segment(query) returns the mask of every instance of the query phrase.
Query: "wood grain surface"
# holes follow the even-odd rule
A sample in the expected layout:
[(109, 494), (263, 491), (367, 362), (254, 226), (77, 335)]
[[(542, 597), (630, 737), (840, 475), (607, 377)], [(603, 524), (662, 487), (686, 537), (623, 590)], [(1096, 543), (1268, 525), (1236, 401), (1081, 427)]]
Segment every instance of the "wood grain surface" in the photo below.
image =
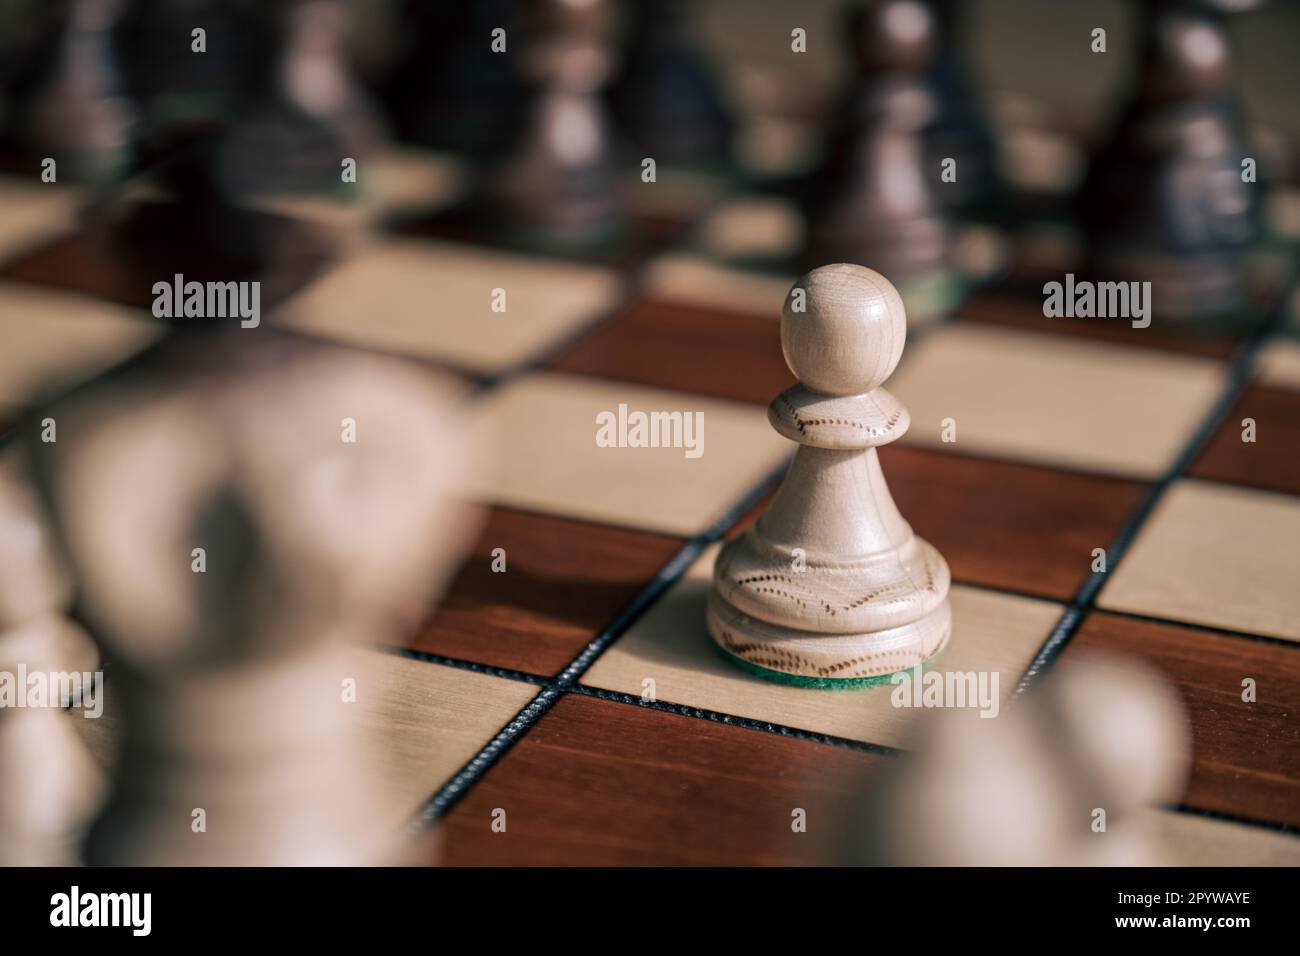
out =
[[(1192, 335), (1177, 330), (1167, 331), (1154, 319), (1149, 328), (1134, 328), (1129, 320), (1118, 318), (1072, 318), (1044, 316), (1041, 289), (1014, 289), (1002, 287), (974, 293), (960, 308), (962, 318), (979, 322), (1077, 337), (1092, 340), (1213, 358), (1226, 359), (1239, 342), (1242, 334)], [(1062, 281), (1058, 275), (1054, 281)]]
[(703, 254), (688, 252), (671, 252), (649, 263), (644, 273), (644, 290), (650, 296), (657, 299), (707, 308), (723, 309), (747, 315), (775, 320), (779, 318), (785, 297), (798, 275), (792, 271), (785, 273), (761, 272), (719, 262)]
[(62, 232), (75, 228), (77, 196), (76, 191), (40, 183), (34, 178), (5, 177), (0, 177), (0, 208), (5, 212), (0, 218), (0, 257), (9, 257), (27, 247), (47, 241)]
[[(644, 588), (683, 545), (682, 539), (504, 508), (493, 508), (470, 557), (464, 563), (431, 619), (409, 642), (412, 648), (437, 654), (547, 676), (560, 672)], [(506, 572), (493, 572), (493, 550), (504, 549)]]
[[(1124, 653), (1145, 659), (1169, 679), (1183, 699), (1193, 736), (1193, 766), (1184, 802), (1192, 806), (1265, 821), (1300, 825), (1300, 722), (1295, 711), (1300, 700), (1300, 649), (1277, 644), (1096, 612), (1088, 617), (1066, 648), (1064, 659), (1090, 651)], [(1256, 682), (1256, 702), (1243, 702), (1243, 680), (1249, 678)]]
[(1174, 852), (1173, 863), (1180, 866), (1280, 866), (1293, 867), (1300, 866), (1300, 836), (1255, 826), (1236, 823), (1184, 812), (1151, 811), (1151, 825), (1154, 832)]
[[(777, 683), (746, 673), (718, 653), (706, 632), (705, 611), (717, 547), (707, 550), (677, 583), (601, 656), (583, 678), (585, 685), (641, 696), (649, 690), (660, 700), (886, 746), (906, 746), (916, 722), (935, 711), (894, 707), (892, 697), (895, 688), (887, 683), (853, 690), (825, 691)], [(948, 646), (926, 668), (938, 671), (997, 671), (999, 698), (1008, 696), (1062, 612), (1060, 604), (957, 586), (951, 588), (952, 637)]]
[[(1169, 468), (1226, 386), (1225, 367), (1211, 360), (1044, 333), (1032, 333), (980, 323), (959, 321), (940, 327), (907, 348), (902, 363), (887, 387), (909, 408), (913, 422), (904, 442), (953, 451), (1009, 458), (1057, 467), (1143, 479), (1157, 478)], [(956, 442), (942, 442), (944, 419), (956, 422)]]
[(1108, 548), (1138, 504), (1147, 486), (1136, 482), (896, 445), (881, 449), (882, 468), (899, 509), (920, 536), (931, 542), (948, 561), (954, 580), (1066, 600), (1071, 599), (1090, 572), (1093, 548)]
[[(285, 305), (283, 322), (295, 328), (352, 344), (442, 361), (475, 372), (494, 373), (520, 363), (579, 330), (616, 304), (619, 286), (615, 272), (594, 266), (536, 259), (459, 244), (387, 239), (370, 244)], [(493, 311), (495, 289), (505, 290), (504, 311)]]
[(30, 250), (0, 266), (0, 277), (83, 293), (108, 302), (145, 309), (152, 307), (154, 283), (182, 273), (187, 281), (261, 281), (261, 306), (264, 311), (319, 276), (335, 254), (331, 242), (313, 225), (263, 211), (242, 210), (224, 227), (209, 221), (196, 230), (191, 211), (178, 203), (138, 202), (114, 211), (116, 215), (88, 222), (80, 230)]
[(1290, 334), (1275, 338), (1262, 347), (1256, 357), (1255, 373), (1257, 384), (1300, 390), (1300, 341), (1296, 337), (1300, 329), (1300, 292), (1292, 296)]
[[(1203, 478), (1300, 495), (1300, 392), (1289, 388), (1255, 385), (1248, 388), (1217, 430), (1209, 444), (1190, 470), (1190, 474)], [(1247, 417), (1255, 420), (1255, 442), (1243, 442), (1243, 422)]]
[(1182, 480), (1166, 491), (1097, 599), (1103, 608), (1300, 641), (1300, 593), (1295, 586), (1300, 537), (1300, 498), (1196, 480)]
[[(404, 658), (396, 655), (357, 649), (352, 654), (353, 665), (340, 675), (357, 680), (356, 717), (371, 741), (370, 765), (379, 774), (390, 803), (393, 827), (401, 826), (455, 773), (479, 751), (538, 691), (530, 684)], [(122, 704), (110, 677), (103, 691), (104, 713), (97, 719), (85, 719), (76, 709), (67, 712), (99, 765), (109, 770), (116, 761)]]
[(19, 408), (56, 396), (60, 390), (83, 381), (150, 345), (165, 331), (159, 323), (124, 307), (63, 291), (21, 283), (0, 281), (0, 396), (0, 405)]
[(556, 263), (581, 262), (596, 265), (626, 268), (645, 260), (680, 231), (684, 225), (677, 210), (671, 208), (644, 212), (634, 211), (628, 218), (622, 233), (606, 242), (590, 245), (548, 247), (543, 241), (524, 237), (494, 213), (484, 210), (476, 198), (428, 213), (421, 212), (391, 218), (386, 227), (395, 234), (421, 241), (442, 240), (476, 246), (482, 249), (501, 250), (544, 257)]
[[(494, 437), (499, 452), (494, 467), (471, 490), (477, 500), (593, 521), (677, 535), (698, 534), (726, 513), (789, 454), (791, 445), (772, 430), (761, 407), (684, 393), (548, 371), (517, 378), (473, 406), (471, 427)], [(694, 424), (702, 414), (704, 441), (696, 458), (688, 458), (686, 447), (602, 447), (597, 444), (598, 415), (616, 415), (620, 405), (642, 412), (682, 412)]]
[[(483, 779), (442, 823), (446, 863), (452, 865), (797, 865), (829, 861), (835, 835), (867, 776), (891, 758), (571, 694), (560, 701)], [(799, 808), (806, 812), (807, 832), (792, 832), (793, 814)], [(492, 832), (493, 812), (505, 811), (506, 832)]]
[[(781, 354), (779, 322), (705, 305), (680, 304), (654, 298), (640, 299), (573, 345), (550, 364), (555, 369), (765, 405), (794, 382)], [(781, 298), (777, 298), (773, 307), (779, 312)]]

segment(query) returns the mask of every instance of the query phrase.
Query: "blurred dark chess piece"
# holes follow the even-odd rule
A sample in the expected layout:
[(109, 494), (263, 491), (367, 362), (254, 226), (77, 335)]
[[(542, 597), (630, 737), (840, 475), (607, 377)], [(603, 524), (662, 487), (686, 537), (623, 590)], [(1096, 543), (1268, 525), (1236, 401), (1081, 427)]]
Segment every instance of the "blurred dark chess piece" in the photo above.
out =
[(59, 181), (104, 182), (122, 176), (131, 165), (139, 115), (126, 90), (114, 33), (122, 8), (121, 0), (61, 0), (46, 11), (41, 36), (27, 53), (26, 61), (15, 69), (5, 140), (28, 159), (54, 158)]
[(939, 169), (928, 169), (924, 136), (935, 115), (935, 102), (927, 81), (935, 50), (935, 23), (927, 5), (916, 0), (876, 0), (854, 7), (846, 33), (854, 67), (823, 166), (810, 177), (806, 203), (807, 235), (801, 263), (806, 268), (833, 262), (869, 263), (893, 282), (905, 301), (910, 322), (924, 322), (943, 314), (955, 301), (957, 285), (949, 263), (952, 230), (946, 212), (938, 199)]
[(526, 88), (523, 113), (504, 160), (489, 171), (482, 188), (481, 202), (493, 228), (531, 244), (588, 247), (617, 238), (625, 212), (614, 164), (616, 148), (604, 95), (613, 62), (605, 40), (607, 6), (604, 0), (526, 0), (520, 12), (521, 39), (517, 54)]
[(693, 48), (683, 0), (634, 0), (626, 5), (624, 65), (611, 89), (611, 99), (623, 133), (649, 156), (668, 162), (725, 161), (733, 126), (704, 57)]
[[(159, 199), (146, 198), (93, 211), (96, 222), (86, 233), (94, 238), (105, 257), (116, 260), (134, 289), (148, 290), (156, 280), (182, 273), (186, 281), (209, 282), (258, 281), (261, 307), (265, 311), (308, 283), (337, 255), (339, 243), (328, 231), (310, 220), (238, 203), (212, 181), (202, 151), (197, 148), (164, 170), (170, 195)], [(183, 318), (181, 323), (208, 323), (211, 318)]]
[[(406, 48), (386, 83), (386, 99), (398, 139), (483, 156), (495, 155), (508, 144), (519, 114), (520, 81), (513, 64), (522, 49), (513, 32), (516, 0), (485, 0), (462, 4), (432, 4), (424, 0), (412, 0), (403, 6), (401, 21)], [(493, 30), (506, 30), (505, 37), (494, 37)], [(504, 52), (493, 51), (500, 42), (506, 43)]]
[(255, 89), (228, 129), (219, 136), (212, 151), (212, 176), (219, 189), (231, 198), (335, 191), (341, 187), (343, 160), (359, 160), (384, 140), (383, 124), (367, 95), (352, 78), (344, 47), (348, 10), (342, 0), (281, 0), (265, 7), (270, 32), (274, 35), (273, 52), (260, 66)]
[(1212, 324), (1243, 305), (1246, 296), (1245, 251), (1256, 234), (1261, 186), (1244, 181), (1243, 161), (1251, 156), (1233, 95), (1230, 50), (1223, 16), (1258, 4), (1249, 0), (1152, 0), (1143, 6), (1146, 18), (1139, 86), (1107, 144), (1097, 153), (1079, 198), (1079, 213), (1088, 237), (1090, 272), (1107, 281), (1151, 281), (1153, 315), (1186, 323)]
[(450, 494), (474, 458), (472, 443), (457, 425), (449, 383), (410, 363), (238, 328), (216, 333), (180, 332), (131, 363), (65, 397), (50, 412), (61, 424), (57, 444), (28, 435), (37, 484), (66, 552), (87, 619), (113, 655), (113, 713), (120, 722), (121, 748), (108, 799), (87, 840), (86, 861), (122, 865), (287, 865), (375, 863), (385, 859), (405, 815), (385, 783), (383, 759), (346, 690), (351, 681), (362, 699), (377, 692), (371, 656), (359, 646), (386, 642), (420, 621), (432, 590), (448, 579), (473, 528)]
[(975, 88), (961, 43), (963, 32), (962, 18), (956, 0), (930, 0), (929, 4), (934, 12), (938, 49), (931, 81), (936, 97), (936, 114), (927, 133), (928, 169), (941, 169), (944, 159), (956, 159), (956, 179), (951, 182), (941, 182), (938, 192), (940, 198), (949, 208), (976, 209), (988, 206), (999, 194), (1000, 176), (994, 139), (971, 90)]
[[(384, 135), (364, 95), (351, 81), (342, 51), (347, 11), (341, 0), (279, 0), (252, 9), (235, 0), (217, 16), (188, 21), (214, 24), (207, 53), (191, 53), (189, 30), (174, 12), (155, 8), (134, 23), (134, 41), (143, 61), (155, 62), (179, 84), (174, 92), (155, 87), (145, 98), (150, 105), (155, 182), (168, 194), (163, 200), (148, 199), (102, 213), (111, 219), (107, 232), (139, 275), (182, 273), (194, 281), (258, 280), (267, 305), (300, 286), (332, 255), (331, 238), (309, 221), (271, 214), (262, 204), (282, 198), (342, 189), (343, 160), (362, 158)], [(209, 56), (229, 69), (220, 77), (199, 66), (186, 67)], [(184, 52), (179, 60), (172, 56), (179, 43)]]
[(142, 108), (144, 145), (149, 155), (165, 154), (220, 127), (249, 96), (255, 81), (254, 67), (268, 58), (270, 38), (258, 14), (257, 0), (133, 0), (119, 30), (124, 64), (131, 92)]

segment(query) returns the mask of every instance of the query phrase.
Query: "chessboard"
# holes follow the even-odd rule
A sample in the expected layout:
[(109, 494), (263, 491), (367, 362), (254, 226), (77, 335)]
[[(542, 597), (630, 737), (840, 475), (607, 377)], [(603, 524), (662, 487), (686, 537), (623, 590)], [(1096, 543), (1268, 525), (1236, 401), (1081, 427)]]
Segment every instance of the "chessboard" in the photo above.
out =
[[(481, 227), (470, 204), (477, 161), (453, 150), (391, 140), (358, 162), (355, 186), (323, 197), (270, 193), (243, 207), (249, 235), (293, 236), (270, 257), (214, 263), (206, 246), (183, 240), (208, 228), (202, 209), (178, 208), (148, 165), (106, 188), (41, 182), (39, 165), (9, 165), (0, 183), (0, 408), (5, 454), (48, 403), (162, 350), (184, 324), (152, 314), (154, 281), (173, 277), (261, 279), (262, 325), (236, 333), (334, 345), (430, 368), (456, 383), (456, 415), (471, 432), (491, 436), (490, 466), (475, 471), (460, 494), (480, 507), (480, 524), (441, 594), (400, 639), (360, 651), (359, 717), (381, 767), (394, 829), (406, 828), (415, 862), (451, 865), (784, 865), (834, 862), (851, 819), (933, 714), (892, 707), (890, 685), (821, 691), (762, 679), (723, 658), (705, 628), (712, 569), (721, 546), (750, 528), (772, 500), (794, 448), (768, 425), (767, 404), (795, 381), (782, 355), (781, 316), (805, 230), (788, 185), (807, 144), (764, 130), (729, 164), (660, 163), (651, 182), (636, 162), (625, 173), (631, 231), (579, 250), (543, 247)], [(1145, 825), (1171, 848), (1165, 862), (1187, 865), (1300, 865), (1300, 596), (1294, 584), (1300, 516), (1300, 303), (1293, 286), (1300, 188), (1274, 181), (1248, 305), (1232, 327), (1192, 336), (1101, 319), (1044, 317), (1042, 282), (1073, 270), (1081, 242), (1066, 199), (1077, 182), (1078, 132), (1010, 107), (995, 114), (1011, 194), (964, 225), (952, 252), (955, 301), (927, 313), (926, 289), (910, 300), (907, 349), (888, 387), (911, 413), (911, 430), (879, 455), (899, 510), (951, 567), (952, 642), (928, 668), (998, 675), (1002, 707), (1014, 708), (1060, 665), (1108, 651), (1146, 664), (1176, 691), (1191, 732), (1190, 768), (1181, 797), (1150, 812)], [(698, 448), (602, 448), (595, 423), (620, 409), (676, 411), (703, 421)], [(102, 719), (67, 712), (105, 776), (114, 774), (120, 716), (109, 658)]]

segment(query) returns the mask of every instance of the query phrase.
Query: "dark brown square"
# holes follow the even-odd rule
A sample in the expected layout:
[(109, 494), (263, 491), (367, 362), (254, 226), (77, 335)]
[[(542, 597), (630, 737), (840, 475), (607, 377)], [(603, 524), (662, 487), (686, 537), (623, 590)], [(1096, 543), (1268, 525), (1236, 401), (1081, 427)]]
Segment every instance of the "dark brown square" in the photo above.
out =
[[(1185, 702), (1193, 739), (1193, 766), (1184, 802), (1191, 806), (1266, 821), (1300, 825), (1300, 721), (1295, 710), (1300, 699), (1300, 648), (1100, 613), (1091, 614), (1066, 649), (1064, 657), (1091, 650), (1127, 653), (1146, 660), (1171, 681)], [(1256, 681), (1256, 702), (1243, 702), (1243, 679)]]
[(172, 282), (178, 273), (187, 281), (260, 281), (261, 306), (264, 310), (306, 285), (330, 264), (335, 254), (329, 239), (306, 223), (254, 210), (228, 210), (220, 222), (206, 219), (202, 210), (179, 203), (153, 202), (116, 209), (85, 222), (77, 231), (25, 253), (0, 267), (0, 277), (76, 292), (129, 307), (150, 310), (154, 301), (153, 286), (159, 281)]
[[(1139, 504), (1148, 486), (1142, 483), (891, 444), (880, 449), (882, 467), (892, 495), (904, 518), (947, 559), (954, 581), (1070, 601), (1090, 574), (1094, 548), (1109, 548)], [(726, 535), (733, 538), (753, 525), (772, 502), (771, 492), (740, 517)]]
[[(682, 539), (503, 508), (493, 508), (469, 559), (463, 565), (429, 623), (408, 643), (414, 649), (474, 662), (548, 676), (560, 672), (640, 592), (684, 545)], [(494, 549), (504, 549), (506, 572), (492, 571)]]
[(509, 224), (496, 221), (493, 215), (471, 200), (456, 205), (427, 212), (419, 212), (394, 219), (384, 224), (385, 230), (397, 235), (476, 245), (520, 254), (544, 256), (626, 269), (643, 261), (664, 246), (684, 228), (685, 224), (675, 219), (652, 216), (632, 215), (623, 233), (604, 242), (588, 246), (547, 245), (541, 241), (523, 238)]
[(782, 357), (779, 321), (701, 307), (641, 298), (583, 338), (551, 363), (551, 367), (565, 371), (765, 405), (795, 382)]
[[(1300, 495), (1300, 391), (1256, 385), (1247, 389), (1215, 434), (1189, 472), (1196, 477)], [(1255, 442), (1242, 442), (1243, 421), (1247, 417), (1255, 420)]]
[(1136, 482), (895, 445), (881, 449), (882, 469), (900, 511), (917, 533), (933, 544), (948, 561), (954, 580), (1066, 600), (1073, 597), (1090, 573), (1094, 548), (1108, 548), (1140, 502), (1147, 486)]
[[(567, 695), (494, 766), (444, 821), (444, 861), (450, 865), (792, 865), (831, 861), (836, 835), (843, 836), (845, 815), (868, 774), (890, 758), (589, 697)], [(506, 832), (492, 832), (493, 813), (505, 810)], [(807, 832), (793, 832), (794, 813), (803, 809)]]
[(1134, 328), (1128, 320), (1112, 318), (1072, 318), (1043, 316), (1043, 295), (1030, 288), (996, 288), (973, 295), (958, 311), (963, 319), (1139, 347), (1216, 358), (1228, 358), (1247, 330), (1234, 334), (1195, 334), (1167, 328), (1156, 318), (1148, 328)]

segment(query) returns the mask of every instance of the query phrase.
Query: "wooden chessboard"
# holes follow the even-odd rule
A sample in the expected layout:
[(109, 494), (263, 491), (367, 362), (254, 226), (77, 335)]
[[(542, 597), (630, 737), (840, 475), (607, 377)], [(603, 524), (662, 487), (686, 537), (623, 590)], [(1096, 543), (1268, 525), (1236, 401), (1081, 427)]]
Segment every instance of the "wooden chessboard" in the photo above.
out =
[[(457, 213), (467, 171), (448, 157), (405, 150), (376, 160), (362, 175), (363, 200), (279, 204), (262, 215), (351, 239), (302, 248), (275, 288), (265, 325), (448, 367), (467, 381), (464, 414), (498, 436), (497, 468), (468, 492), (487, 507), (482, 533), (442, 601), (405, 645), (365, 654), (374, 675), (360, 701), (404, 821), (440, 827), (439, 859), (450, 864), (776, 864), (826, 861), (847, 801), (905, 746), (913, 714), (890, 707), (888, 686), (833, 693), (771, 684), (735, 669), (714, 651), (705, 629), (704, 602), (717, 545), (754, 521), (792, 450), (767, 424), (765, 403), (793, 381), (781, 357), (777, 318), (792, 276), (771, 267), (796, 240), (798, 222), (786, 200), (712, 175), (664, 170), (635, 197), (643, 240), (583, 258), (531, 254), (485, 242)], [(971, 238), (970, 294), (954, 318), (914, 330), (891, 388), (912, 411), (911, 433), (881, 455), (899, 509), (951, 564), (954, 638), (935, 668), (999, 672), (1005, 698), (1033, 685), (1056, 659), (1099, 648), (1148, 659), (1180, 691), (1192, 724), (1195, 762), (1183, 801), (1152, 818), (1186, 864), (1300, 864), (1300, 594), (1294, 584), (1300, 521), (1300, 347), (1291, 315), (1227, 338), (1189, 340), (1104, 320), (1044, 320), (1040, 295), (1009, 262), (1043, 247), (1042, 232), (1008, 238), (989, 228)], [(10, 425), (43, 398), (96, 375), (169, 333), (147, 310), (151, 281), (170, 275), (185, 249), (128, 255), (101, 217), (89, 226), (74, 191), (8, 178), (0, 187), (0, 419)], [(595, 414), (619, 407), (704, 412), (705, 453), (691, 460), (679, 449), (608, 449), (594, 443)], [(114, 710), (110, 671), (103, 721), (76, 720), (105, 764), (112, 761)], [(1286, 268), (1261, 289), (1261, 309), (1285, 311)], [(117, 197), (127, 212), (155, 201), (146, 182)], [(508, 290), (507, 312), (490, 311), (492, 289)], [(1094, 548), (1105, 548), (1109, 571), (1092, 573)], [(1256, 420), (1257, 442), (1239, 440), (1245, 417)], [(807, 811), (807, 833), (790, 828), (795, 808)], [(956, 420), (957, 441), (941, 441), (943, 419)], [(1257, 682), (1257, 701), (1242, 702), (1244, 679)], [(491, 569), (498, 548), (506, 553), (506, 572)]]

